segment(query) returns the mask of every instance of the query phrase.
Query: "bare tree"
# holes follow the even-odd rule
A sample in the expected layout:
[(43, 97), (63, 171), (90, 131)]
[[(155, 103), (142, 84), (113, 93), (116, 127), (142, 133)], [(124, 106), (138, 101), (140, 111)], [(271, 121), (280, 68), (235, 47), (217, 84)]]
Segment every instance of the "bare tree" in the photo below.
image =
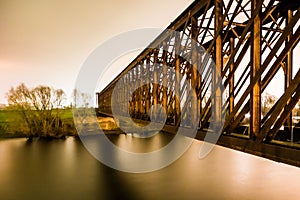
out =
[(266, 94), (262, 96), (262, 112), (263, 116), (265, 116), (275, 103), (277, 101), (277, 97), (268, 93), (266, 93)]
[(82, 92), (78, 89), (74, 89), (72, 94), (73, 98), (73, 111), (74, 121), (76, 125), (77, 130), (80, 134), (83, 130), (90, 130), (94, 129), (93, 125), (94, 126), (96, 122), (94, 120), (94, 109), (90, 104), (91, 100), (91, 96), (89, 94)]
[(293, 115), (298, 116), (300, 116), (300, 99), (299, 99), (296, 106), (295, 107), (293, 113)]
[(62, 111), (58, 108), (61, 108), (63, 100), (65, 99), (65, 95), (64, 91), (60, 89), (56, 90), (47, 86), (38, 86), (32, 89), (27, 88), (24, 83), (23, 83), (16, 87), (17, 88), (12, 87), (6, 95), (9, 105), (19, 112), (27, 125), (29, 129), (28, 137), (31, 138), (35, 136), (45, 137), (54, 136), (59, 136), (62, 132), (62, 122), (60, 118)]

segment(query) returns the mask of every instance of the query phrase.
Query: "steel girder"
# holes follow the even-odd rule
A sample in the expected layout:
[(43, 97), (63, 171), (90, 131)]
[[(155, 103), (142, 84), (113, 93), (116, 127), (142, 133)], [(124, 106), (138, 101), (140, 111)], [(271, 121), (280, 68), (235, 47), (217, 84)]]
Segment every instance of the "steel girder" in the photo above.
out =
[[(119, 95), (119, 110), (124, 112), (129, 108), (130, 114), (134, 119), (149, 120), (150, 107), (160, 103), (166, 111), (168, 124), (175, 126), (183, 119), (178, 116), (188, 107), (195, 112), (187, 114), (192, 115), (192, 119), (200, 118), (198, 129), (206, 129), (212, 117), (216, 123), (222, 116), (226, 118), (223, 130), (224, 134), (230, 134), (236, 131), (247, 113), (250, 113), (249, 131), (245, 134), (253, 140), (259, 142), (268, 142), (274, 139), (281, 126), (285, 125), (287, 135), (291, 128), (292, 111), (299, 99), (299, 89), (300, 85), (299, 76), (299, 66), (293, 66), (293, 49), (299, 44), (300, 32), (299, 26), (300, 10), (300, 2), (296, 0), (285, 1), (279, 0), (203, 0), (194, 2), (149, 45), (156, 48), (147, 48), (131, 62), (125, 70), (103, 90), (97, 94), (98, 106), (99, 111), (105, 113), (111, 113), (111, 96), (116, 83), (122, 79), (124, 85), (131, 84), (133, 88), (138, 82), (142, 86), (131, 95), (129, 102), (121, 102), (128, 91), (124, 88)], [(284, 70), (284, 79), (283, 86), (285, 91), (265, 116), (261, 115), (262, 105), (261, 101), (262, 95), (280, 69)], [(199, 45), (203, 46), (215, 61), (217, 70), (221, 73), (221, 80), (217, 80), (211, 67), (205, 64), (205, 59), (195, 52), (191, 39), (195, 40)], [(212, 80), (223, 82), (224, 88), (217, 88), (213, 94), (211, 93)], [(172, 35), (167, 29), (177, 31), (181, 35)], [(212, 115), (211, 106), (217, 104), (217, 109)], [(195, 91), (196, 96), (187, 93), (191, 88)], [(182, 55), (190, 55), (190, 60), (184, 59)], [(223, 98), (211, 98), (212, 94)], [(175, 75), (171, 73), (171, 69), (176, 71)], [(296, 70), (294, 78), (292, 70)], [(153, 84), (149, 82), (155, 82), (160, 84)], [(192, 65), (198, 62), (196, 67)]]

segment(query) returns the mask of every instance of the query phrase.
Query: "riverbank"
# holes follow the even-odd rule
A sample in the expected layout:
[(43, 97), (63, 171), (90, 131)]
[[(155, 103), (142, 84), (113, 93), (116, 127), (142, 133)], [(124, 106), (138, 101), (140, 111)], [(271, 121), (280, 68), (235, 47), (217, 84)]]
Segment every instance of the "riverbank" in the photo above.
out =
[(20, 116), (18, 112), (13, 110), (0, 110), (0, 138), (31, 138), (52, 139), (63, 139), (66, 137), (73, 136), (77, 137), (78, 135), (77, 130), (80, 129), (80, 125), (84, 126), (86, 130), (92, 131), (100, 127), (106, 134), (115, 134), (120, 132), (118, 124), (112, 117), (107, 117), (101, 116), (97, 117), (96, 123), (94, 119), (85, 119), (84, 123), (80, 124), (77, 124), (78, 127), (75, 126), (74, 121), (72, 109), (68, 109), (64, 109), (61, 116), (62, 126), (62, 130), (60, 134), (48, 134), (44, 136), (36, 135), (38, 136), (33, 136), (29, 137), (28, 133), (29, 129), (24, 120)]

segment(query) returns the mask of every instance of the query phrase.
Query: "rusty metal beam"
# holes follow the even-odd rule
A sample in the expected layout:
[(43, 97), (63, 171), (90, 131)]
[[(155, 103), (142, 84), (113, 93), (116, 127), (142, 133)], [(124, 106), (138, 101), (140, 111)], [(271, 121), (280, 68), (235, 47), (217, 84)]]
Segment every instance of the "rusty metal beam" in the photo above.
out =
[[(250, 105), (250, 113), (251, 111), (250, 120), (250, 136), (254, 139), (259, 136), (260, 129), (261, 113), (261, 86), (260, 79), (256, 80), (251, 92), (250, 99), (251, 104)], [(252, 53), (251, 51), (252, 57), (251, 78), (252, 81), (254, 76), (255, 77), (258, 71), (260, 70), (261, 66), (261, 17), (260, 19), (261, 13), (257, 13), (259, 14), (253, 16), (253, 12), (252, 14), (253, 19), (254, 18), (252, 37)], [(255, 0), (251, 1), (252, 11), (256, 9), (258, 5), (261, 0)]]
[[(191, 72), (191, 85), (193, 90), (196, 91), (196, 90), (198, 86), (198, 74), (197, 70), (198, 66), (198, 50), (196, 42), (197, 42), (198, 38), (198, 27), (197, 22), (195, 18), (192, 18), (191, 37), (192, 38), (194, 42), (192, 42), (191, 63), (192, 64), (191, 67), (192, 67)], [(198, 107), (197, 95), (196, 93), (192, 93), (191, 101), (191, 105), (192, 109), (191, 109), (193, 113), (192, 114), (191, 121), (192, 119), (192, 124), (195, 124), (197, 119), (198, 119), (198, 112), (199, 114)]]
[[(237, 127), (247, 112), (251, 111), (250, 133), (252, 138), (260, 138), (256, 141), (261, 142), (270, 133), (269, 138), (274, 137), (278, 128), (284, 123), (289, 128), (291, 124), (291, 110), (297, 98), (299, 87), (289, 98), (284, 94), (280, 104), (276, 103), (268, 114), (261, 121), (260, 112), (260, 103), (261, 95), (279, 69), (284, 65), (285, 77), (285, 88), (288, 92), (292, 82), (292, 49), (299, 43), (300, 31), (296, 26), (300, 18), (299, 5), (293, 7), (290, 2), (286, 2), (274, 0), (267, 1), (259, 0), (242, 0), (238, 1), (232, 0), (227, 1), (217, 0), (206, 0), (202, 1), (196, 1), (168, 27), (181, 33), (177, 37), (166, 30), (153, 41), (150, 46), (155, 46), (156, 50), (150, 48), (146, 49), (108, 86), (98, 96), (98, 101), (106, 101), (98, 106), (108, 110), (114, 83), (130, 70), (140, 65), (136, 73), (129, 76), (130, 82), (135, 81), (142, 83), (145, 75), (152, 73), (153, 80), (160, 84), (147, 85), (133, 94), (130, 103), (132, 115), (140, 119), (148, 119), (142, 116), (149, 113), (150, 105), (161, 104), (167, 111), (169, 124), (172, 120), (176, 127), (180, 122), (180, 114), (191, 108), (194, 112), (187, 113), (194, 119), (200, 115), (201, 123), (199, 128), (206, 128), (212, 118), (217, 126), (219, 117), (229, 109), (229, 114), (225, 123), (226, 132), (229, 133)], [(204, 58), (194, 52), (194, 46), (190, 44), (190, 39), (196, 40), (198, 44), (204, 46), (214, 59), (218, 70), (222, 78), (216, 77), (216, 71), (212, 71), (207, 64), (208, 56)], [(221, 99), (209, 97), (211, 82), (212, 80), (212, 93), (218, 97), (223, 96), (217, 85), (222, 82), (229, 93), (229, 97), (224, 104)], [(190, 85), (197, 93), (196, 98), (188, 92)], [(245, 22), (240, 19), (240, 13), (250, 17)], [(177, 72), (174, 77), (168, 68), (161, 67), (167, 65)], [(226, 65), (223, 66), (223, 55), (229, 55)], [(279, 119), (272, 114), (281, 108)], [(273, 128), (269, 130), (265, 129), (271, 122)], [(212, 113), (212, 106), (216, 106), (217, 110)], [(161, 85), (174, 88), (175, 92)], [(179, 77), (183, 77), (187, 83), (182, 82)], [(190, 59), (184, 60), (183, 58), (190, 55)], [(143, 63), (147, 68), (142, 68)], [(251, 3), (251, 11), (248, 9)], [(121, 99), (123, 94), (119, 94)], [(263, 126), (264, 130), (260, 130)]]
[(159, 80), (159, 75), (157, 69), (158, 52), (158, 50), (154, 50), (154, 55), (153, 72), (153, 83), (154, 81), (152, 94), (153, 100), (153, 105), (154, 105), (153, 109), (153, 113), (155, 113), (155, 115), (153, 115), (154, 119), (155, 121), (157, 117), (156, 115), (157, 113), (158, 112), (156, 108), (157, 108), (156, 105), (158, 105), (159, 97), (158, 98), (159, 92), (158, 84)]
[(168, 98), (167, 93), (168, 88), (167, 87), (168, 78), (167, 71), (168, 70), (167, 67), (168, 67), (167, 64), (167, 50), (166, 50), (168, 47), (167, 43), (164, 40), (163, 44), (163, 48), (162, 61), (163, 66), (162, 64), (163, 73), (162, 76), (163, 82), (162, 91), (163, 93), (162, 98), (163, 108), (167, 111), (168, 107), (167, 109), (167, 102)]
[[(298, 95), (299, 91), (297, 91), (298, 87), (299, 89), (300, 81), (300, 70), (298, 70), (297, 75), (296, 73), (295, 77), (290, 84), (290, 85), (286, 90), (285, 92), (278, 101), (274, 110), (271, 115), (262, 128), (261, 131), (259, 138), (258, 137), (259, 141), (263, 141), (268, 134), (271, 127), (281, 114), (282, 110), (287, 104), (288, 100), (292, 97), (293, 99), (293, 95), (296, 90), (297, 95)], [(295, 104), (294, 100), (290, 105), (292, 106)], [(296, 95), (296, 99), (298, 100), (299, 99)], [(285, 118), (286, 116), (282, 117)]]
[[(273, 140), (276, 134), (281, 127), (284, 121), (286, 121), (291, 113), (296, 104), (298, 103), (300, 95), (300, 84), (298, 84), (298, 86), (295, 90), (294, 95), (288, 100), (288, 104), (284, 107), (284, 111), (281, 114), (279, 118), (276, 122), (273, 127), (268, 133), (268, 138), (270, 138)], [(291, 141), (293, 141), (292, 138)]]
[[(284, 73), (285, 77), (285, 87), (284, 85), (285, 91), (286, 91), (288, 87), (289, 87), (292, 80), (293, 59), (292, 61), (292, 59), (293, 49), (290, 49), (287, 53), (286, 57)], [(286, 122), (285, 120), (284, 127), (285, 131), (291, 132), (292, 130), (292, 112), (290, 112), (287, 117)], [(293, 18), (293, 14), (291, 10), (290, 9), (287, 13), (286, 25), (290, 23), (291, 19)], [(293, 32), (292, 30), (288, 36), (287, 35), (286, 43), (288, 43), (290, 41), (293, 34)]]
[(146, 101), (146, 105), (145, 112), (148, 119), (146, 120), (150, 119), (148, 118), (150, 115), (150, 103), (151, 97), (150, 90), (151, 88), (149, 79), (151, 78), (151, 70), (150, 61), (150, 57), (148, 54), (146, 61), (146, 69), (147, 73), (146, 80), (146, 93), (145, 97)]
[[(285, 41), (286, 37), (293, 27), (300, 15), (300, 12), (298, 11), (289, 24), (285, 29), (283, 33), (270, 53), (264, 61), (260, 69), (253, 78), (252, 80), (242, 95), (240, 99), (236, 104), (232, 113), (228, 116), (229, 121), (234, 117), (235, 113), (237, 113), (241, 106), (244, 102), (252, 89), (254, 85), (260, 78), (262, 74), (268, 66), (271, 61), (276, 53), (283, 43)], [(293, 47), (297, 42), (300, 36), (300, 29), (298, 26), (298, 28), (290, 42), (287, 44), (285, 48), (272, 66), (267, 74), (272, 73), (274, 68), (277, 68), (284, 58), (285, 56), (285, 52)], [(271, 79), (270, 80), (270, 76), (265, 76), (264, 81), (263, 79), (262, 87), (265, 88), (268, 83)], [(229, 127), (227, 126), (231, 124), (227, 121), (225, 121), (225, 127)]]
[(220, 76), (222, 73), (223, 64), (222, 47), (222, 37), (220, 33), (223, 25), (223, 21), (222, 0), (215, 0), (215, 52), (215, 61), (216, 69), (213, 69), (213, 89), (214, 93), (213, 102), (214, 110), (213, 114), (214, 126), (214, 130), (217, 130), (221, 128), (222, 112), (222, 92), (220, 86)]
[[(234, 76), (232, 76), (229, 80), (229, 112), (230, 114), (233, 110), (234, 106)], [(234, 50), (234, 38), (230, 38), (230, 54), (232, 54)], [(230, 71), (231, 73), (234, 69), (234, 59), (230, 65)]]
[(180, 42), (181, 42), (180, 38), (178, 34), (176, 34), (175, 37), (175, 124), (180, 123), (180, 117), (181, 113), (180, 104), (180, 57), (179, 59), (180, 51)]

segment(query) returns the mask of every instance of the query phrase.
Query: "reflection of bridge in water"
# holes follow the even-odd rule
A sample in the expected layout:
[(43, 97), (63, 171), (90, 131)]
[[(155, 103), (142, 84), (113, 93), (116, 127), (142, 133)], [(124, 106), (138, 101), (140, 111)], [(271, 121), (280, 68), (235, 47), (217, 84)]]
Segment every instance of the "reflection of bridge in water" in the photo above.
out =
[[(108, 114), (112, 112), (111, 104), (113, 91), (118, 81), (122, 81), (123, 88), (118, 88), (118, 94), (113, 100), (118, 106), (118, 112), (126, 114), (127, 110), (132, 118), (145, 121), (149, 120), (152, 105), (161, 104), (166, 113), (166, 127), (176, 127), (187, 118), (192, 119), (183, 126), (191, 126), (196, 119), (199, 132), (196, 137), (203, 140), (206, 129), (217, 127), (224, 121), (222, 135), (218, 142), (219, 144), (296, 165), (300, 166), (300, 155), (299, 150), (300, 135), (299, 128), (294, 128), (292, 115), (300, 96), (300, 73), (299, 66), (293, 66), (296, 54), (292, 51), (298, 47), (300, 32), (299, 28), (300, 6), (299, 0), (284, 1), (280, 0), (230, 0), (226, 1), (218, 0), (195, 1), (167, 28), (179, 32), (179, 35), (166, 30), (162, 33), (152, 42), (151, 47), (146, 49), (136, 57), (122, 73), (97, 95), (99, 112)], [(277, 86), (284, 91), (272, 105), (265, 109), (262, 103), (262, 97), (267, 93), (268, 87), (277, 82), (277, 76), (282, 76), (284, 81), (278, 81)], [(216, 68), (212, 67), (207, 56), (197, 49), (201, 44), (211, 56), (215, 62)], [(132, 88), (139, 86), (130, 96), (128, 101), (124, 101)]]

